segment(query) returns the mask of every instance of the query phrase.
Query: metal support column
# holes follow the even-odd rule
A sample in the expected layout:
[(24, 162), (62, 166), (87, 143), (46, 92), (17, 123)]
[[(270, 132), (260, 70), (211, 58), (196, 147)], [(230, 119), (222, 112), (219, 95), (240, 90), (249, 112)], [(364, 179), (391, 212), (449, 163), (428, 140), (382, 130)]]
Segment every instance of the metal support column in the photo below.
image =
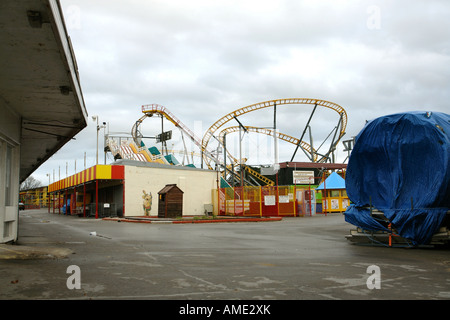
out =
[(83, 217), (87, 216), (86, 215), (86, 183), (83, 183)]
[(242, 138), (241, 129), (243, 129), (246, 134), (247, 132), (247, 130), (237, 118), (236, 116), (233, 116), (234, 118), (238, 123), (240, 127), (240, 142), (239, 140), (240, 156), (239, 162), (240, 168), (240, 178), (241, 186), (245, 185), (244, 184), (243, 170), (242, 159)]
[(122, 216), (125, 217), (125, 180), (122, 180), (123, 192), (123, 203)]
[[(314, 114), (317, 107), (317, 105), (316, 103), (312, 112), (304, 129), (300, 139), (299, 140), (293, 155), (291, 159), (291, 163), (292, 162), (295, 156), (297, 151), (300, 146), (307, 129), (312, 118), (313, 114)], [(312, 161), (314, 160), (312, 159), (311, 159)]]
[(95, 218), (98, 219), (98, 179), (96, 179), (96, 203), (95, 214)]

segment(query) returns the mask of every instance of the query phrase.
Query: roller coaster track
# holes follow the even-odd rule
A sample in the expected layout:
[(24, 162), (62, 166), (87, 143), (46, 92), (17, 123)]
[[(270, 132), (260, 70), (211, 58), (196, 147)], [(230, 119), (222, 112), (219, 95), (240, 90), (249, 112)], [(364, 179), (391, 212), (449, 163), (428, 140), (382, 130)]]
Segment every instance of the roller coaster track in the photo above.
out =
[[(138, 130), (139, 126), (147, 117), (151, 117), (154, 113), (163, 116), (186, 134), (202, 151), (204, 158), (209, 160), (214, 161), (219, 165), (219, 160), (210, 152), (202, 146), (201, 141), (198, 137), (174, 115), (165, 107), (157, 104), (152, 104), (148, 105), (142, 105), (142, 112), (145, 114), (140, 119), (136, 121), (132, 128), (131, 134), (135, 143), (139, 146), (140, 144)], [(260, 180), (269, 185), (274, 185), (273, 181), (265, 177), (246, 165), (242, 167), (249, 173)], [(237, 160), (234, 161), (237, 163)]]
[[(218, 120), (209, 128), (203, 137), (202, 142), (202, 148), (206, 149), (215, 132), (226, 123), (234, 119), (234, 118), (245, 114), (251, 112), (265, 108), (282, 105), (299, 104), (304, 104), (315, 105), (325, 107), (337, 112), (340, 116), (342, 121), (340, 131), (335, 143), (336, 143), (344, 136), (347, 123), (347, 115), (345, 110), (340, 106), (332, 102), (318, 99), (300, 98), (293, 98), (289, 99), (280, 99), (267, 101), (258, 103), (241, 108), (229, 113)], [(205, 162), (211, 170), (211, 161), (206, 157), (204, 157)]]
[[(250, 174), (266, 184), (271, 186), (275, 185), (273, 181), (260, 174), (246, 165), (243, 165), (243, 168)], [(259, 133), (268, 135), (273, 137), (273, 130), (271, 129), (256, 127), (248, 126), (244, 126), (247, 131)], [(278, 139), (286, 141), (295, 145), (299, 144), (299, 139), (293, 137), (276, 131), (276, 135)], [(233, 126), (223, 129), (219, 134), (219, 138), (223, 145), (223, 143), (225, 134), (227, 134), (239, 131), (240, 126)], [(311, 154), (311, 146), (307, 143), (301, 140), (301, 147)], [(238, 164), (238, 159), (234, 158), (231, 154), (227, 152), (230, 159), (235, 163), (233, 164)], [(313, 159), (317, 160), (317, 155), (318, 154), (314, 153), (315, 158)]]
[[(250, 132), (254, 132), (268, 135), (269, 136), (273, 136), (273, 129), (249, 126), (245, 126), (246, 130)], [(298, 144), (300, 140), (296, 138), (291, 136), (277, 131), (276, 134), (277, 138), (290, 143), (296, 145)], [(225, 134), (233, 133), (234, 132), (238, 132), (240, 127), (238, 126), (233, 126), (224, 129), (219, 133), (219, 137), (220, 141), (223, 141)], [(300, 145), (306, 152), (311, 153), (311, 146), (307, 143), (301, 140)], [(314, 151), (314, 161), (317, 162), (317, 155), (316, 150), (312, 150)]]
[(145, 114), (140, 119), (136, 121), (132, 128), (131, 134), (136, 144), (140, 145), (138, 130), (139, 126), (143, 121), (143, 120), (156, 114), (163, 116), (172, 123), (183, 132), (202, 150), (203, 156), (206, 159), (208, 159), (208, 165), (213, 161), (219, 165), (219, 160), (211, 153), (213, 152), (208, 151), (206, 147), (203, 147), (200, 139), (185, 125), (174, 115), (165, 107), (157, 104), (150, 104), (142, 106), (142, 112)]
[[(221, 118), (212, 125), (205, 134), (201, 141), (195, 134), (167, 109), (163, 106), (156, 104), (142, 105), (142, 111), (144, 114), (133, 126), (131, 134), (135, 142), (139, 147), (140, 143), (139, 127), (143, 120), (156, 114), (163, 116), (177, 127), (183, 132), (199, 147), (203, 154), (203, 158), (209, 169), (213, 169), (210, 163), (215, 161), (216, 165), (221, 165), (220, 161), (213, 153), (208, 150), (207, 146), (211, 138), (218, 129), (230, 120), (247, 113), (265, 108), (282, 105), (297, 104), (308, 104), (325, 107), (335, 111), (341, 116), (341, 129), (338, 137), (335, 143), (339, 141), (345, 133), (347, 121), (346, 111), (340, 106), (334, 103), (328, 101), (316, 99), (296, 98), (291, 99), (280, 99), (267, 101), (247, 106), (236, 110), (228, 114)], [(305, 150), (311, 152), (311, 146), (305, 142), (285, 134), (277, 132), (277, 138), (300, 146)], [(243, 165), (243, 169), (260, 180), (269, 185), (274, 185), (273, 181), (268, 179), (246, 165)], [(273, 135), (273, 130), (254, 127), (246, 127), (248, 130), (269, 135)], [(230, 133), (236, 131), (240, 127), (231, 127), (220, 131), (221, 139), (226, 132)], [(230, 155), (235, 164), (239, 161)], [(315, 156), (314, 161), (318, 158), (315, 152)]]

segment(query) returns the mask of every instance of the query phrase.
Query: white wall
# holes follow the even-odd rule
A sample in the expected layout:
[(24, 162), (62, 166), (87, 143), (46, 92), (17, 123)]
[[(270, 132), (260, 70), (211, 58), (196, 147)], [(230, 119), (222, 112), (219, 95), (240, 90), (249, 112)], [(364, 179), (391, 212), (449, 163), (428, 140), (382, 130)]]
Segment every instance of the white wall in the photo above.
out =
[(183, 197), (183, 215), (204, 215), (204, 204), (212, 204), (211, 190), (217, 188), (217, 172), (209, 170), (194, 169), (182, 168), (173, 166), (147, 167), (125, 165), (125, 216), (144, 216), (143, 201), (143, 191), (152, 195), (152, 204), (149, 216), (158, 216), (158, 192), (168, 184), (175, 184), (184, 192)]

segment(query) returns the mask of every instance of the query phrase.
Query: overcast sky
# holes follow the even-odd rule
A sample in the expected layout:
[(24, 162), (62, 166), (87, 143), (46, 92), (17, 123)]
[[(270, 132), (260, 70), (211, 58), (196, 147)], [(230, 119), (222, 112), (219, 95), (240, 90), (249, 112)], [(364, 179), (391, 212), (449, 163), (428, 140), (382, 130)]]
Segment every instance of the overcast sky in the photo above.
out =
[[(66, 177), (66, 162), (69, 176), (79, 170), (84, 169), (84, 152), (87, 154), (87, 168), (95, 164), (96, 124), (90, 117), (98, 114), (100, 122), (108, 122), (110, 131), (130, 131), (134, 122), (142, 116), (141, 105), (155, 103), (165, 106), (201, 138), (207, 129), (217, 120), (231, 111), (255, 103), (282, 98), (313, 98), (331, 101), (343, 107), (349, 116), (344, 140), (357, 135), (366, 121), (387, 114), (416, 110), (450, 112), (450, 4), (449, 0), (419, 1), (269, 0), (210, 1), (204, 0), (134, 0), (130, 1), (98, 0), (61, 0), (69, 35), (72, 41), (78, 65), (84, 98), (89, 115), (89, 126), (36, 171), (33, 175), (44, 183), (48, 183), (47, 173), (60, 172), (61, 179)], [(308, 104), (277, 107), (277, 126), (279, 131), (299, 138), (313, 107)], [(251, 163), (267, 164), (274, 160), (270, 138), (249, 134), (244, 137), (245, 152)], [(311, 127), (315, 148), (321, 143), (338, 122), (338, 114), (324, 107), (315, 114)], [(245, 125), (269, 127), (273, 125), (273, 109), (264, 109), (242, 116), (239, 120)], [(159, 133), (161, 120), (147, 119), (142, 126), (143, 134), (150, 136)], [(289, 161), (296, 147), (280, 141), (280, 162)], [(103, 146), (101, 130), (99, 153), (100, 164), (104, 163)], [(342, 162), (346, 155), (341, 143), (337, 155)], [(306, 161), (304, 154), (298, 151), (295, 161)], [(176, 136), (169, 146), (180, 141)], [(165, 130), (172, 127), (165, 121)], [(238, 124), (229, 122), (224, 127)]]

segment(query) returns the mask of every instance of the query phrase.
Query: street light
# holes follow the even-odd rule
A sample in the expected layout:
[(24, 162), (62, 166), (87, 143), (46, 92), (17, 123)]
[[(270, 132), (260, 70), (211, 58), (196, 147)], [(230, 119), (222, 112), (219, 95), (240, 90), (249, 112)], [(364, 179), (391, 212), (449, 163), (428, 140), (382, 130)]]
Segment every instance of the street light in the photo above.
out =
[(93, 121), (96, 121), (97, 125), (97, 137), (96, 154), (96, 163), (98, 166), (98, 136), (100, 129), (105, 128), (106, 128), (106, 121), (105, 123), (104, 121), (102, 126), (99, 126), (98, 120), (98, 116), (96, 115), (92, 116), (92, 118)]
[(49, 183), (47, 187), (47, 201), (48, 213), (50, 213), (50, 197), (49, 192), (51, 181), (51, 175), (52, 174), (48, 173), (45, 175), (48, 176), (49, 180)]

